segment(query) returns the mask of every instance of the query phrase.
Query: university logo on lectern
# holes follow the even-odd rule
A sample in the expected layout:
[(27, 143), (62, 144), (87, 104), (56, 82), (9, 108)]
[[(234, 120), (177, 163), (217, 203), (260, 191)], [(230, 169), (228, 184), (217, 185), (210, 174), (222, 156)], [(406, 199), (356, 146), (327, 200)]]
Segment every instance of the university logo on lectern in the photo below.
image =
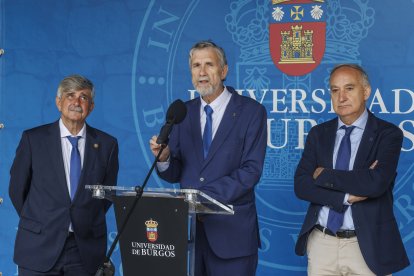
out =
[(151, 219), (145, 222), (146, 228), (147, 237), (148, 241), (153, 242), (157, 241), (158, 237), (158, 232), (157, 230), (158, 222)]
[(283, 72), (288, 75), (295, 76), (303, 75), (311, 72), (319, 65), (323, 57), (325, 49), (326, 33), (326, 6), (323, 0), (272, 0), (272, 12), (271, 21), (269, 27), (269, 47), (272, 59), (275, 65)]

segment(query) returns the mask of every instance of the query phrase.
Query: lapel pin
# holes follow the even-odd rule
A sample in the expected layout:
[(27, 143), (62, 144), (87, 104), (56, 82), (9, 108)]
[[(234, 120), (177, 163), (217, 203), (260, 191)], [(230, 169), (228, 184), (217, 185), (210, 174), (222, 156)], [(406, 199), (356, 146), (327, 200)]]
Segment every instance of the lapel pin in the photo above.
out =
[(236, 113), (233, 113), (233, 117), (236, 117)]
[(99, 147), (99, 144), (96, 143), (92, 146), (96, 149), (100, 148)]

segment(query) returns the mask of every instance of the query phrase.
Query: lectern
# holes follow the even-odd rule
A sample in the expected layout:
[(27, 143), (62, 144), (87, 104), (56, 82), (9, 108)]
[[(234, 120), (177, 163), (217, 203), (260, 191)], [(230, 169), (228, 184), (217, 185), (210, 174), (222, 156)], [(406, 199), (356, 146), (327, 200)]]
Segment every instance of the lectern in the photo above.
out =
[[(197, 214), (234, 215), (233, 206), (224, 204), (198, 190), (192, 189), (172, 189), (150, 188), (145, 190), (128, 221), (125, 228), (120, 237), (120, 250), (124, 276), (147, 275), (156, 276), (160, 275), (194, 276), (195, 251), (196, 219)], [(126, 215), (132, 206), (136, 196), (135, 187), (89, 185), (85, 187), (92, 191), (92, 196), (99, 199), (113, 200), (118, 230), (124, 222)]]

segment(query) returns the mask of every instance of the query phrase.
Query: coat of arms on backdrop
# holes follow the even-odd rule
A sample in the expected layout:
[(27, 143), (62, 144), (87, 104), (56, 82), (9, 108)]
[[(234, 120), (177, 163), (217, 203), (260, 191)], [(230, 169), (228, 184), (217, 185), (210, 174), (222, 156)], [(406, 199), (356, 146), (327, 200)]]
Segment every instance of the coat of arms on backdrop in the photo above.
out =
[(293, 76), (300, 76), (311, 72), (319, 65), (324, 55), (326, 38), (326, 8), (324, 0), (272, 0), (272, 14), (269, 29), (270, 36), (269, 41), (269, 46), (272, 59), (274, 63), (283, 73)]

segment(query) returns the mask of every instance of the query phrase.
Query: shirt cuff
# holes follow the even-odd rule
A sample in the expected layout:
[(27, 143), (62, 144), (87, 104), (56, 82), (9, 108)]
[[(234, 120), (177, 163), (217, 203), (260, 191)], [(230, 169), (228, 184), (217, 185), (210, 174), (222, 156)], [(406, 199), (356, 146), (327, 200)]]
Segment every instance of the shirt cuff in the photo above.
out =
[(170, 157), (168, 157), (167, 161), (163, 162), (157, 162), (157, 169), (159, 172), (163, 172), (167, 170), (169, 168), (170, 162)]
[(348, 202), (349, 197), (349, 193), (346, 193), (344, 199), (343, 205), (349, 205), (349, 206), (353, 204)]

